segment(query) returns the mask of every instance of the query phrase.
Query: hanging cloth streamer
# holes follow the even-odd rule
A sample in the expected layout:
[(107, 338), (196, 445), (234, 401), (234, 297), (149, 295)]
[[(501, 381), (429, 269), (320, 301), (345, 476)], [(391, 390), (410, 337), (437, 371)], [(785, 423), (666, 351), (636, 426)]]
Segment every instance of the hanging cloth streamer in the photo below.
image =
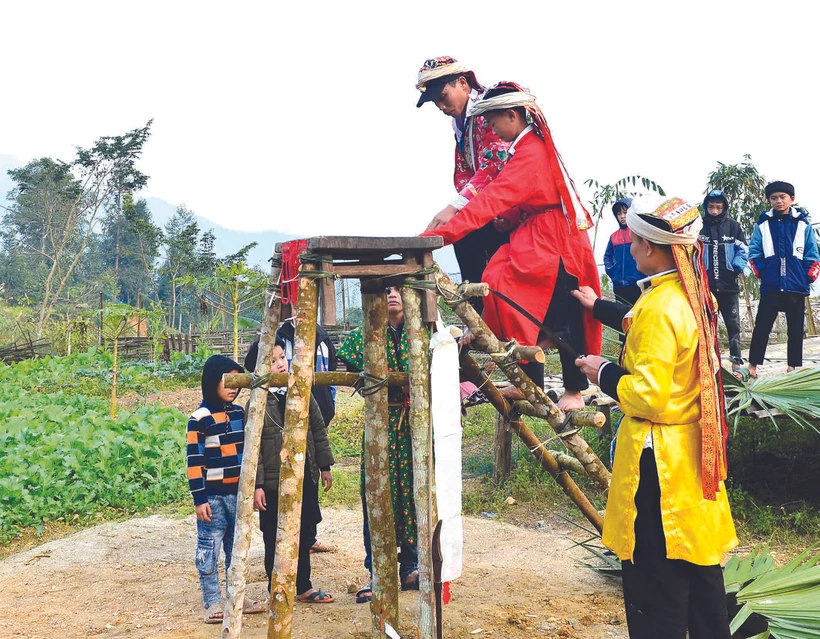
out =
[(300, 256), (307, 248), (307, 239), (299, 239), (283, 243), (282, 248), (281, 291), (282, 303), (295, 306), (298, 299), (298, 279), (300, 264)]
[(431, 416), (434, 438), (436, 493), (438, 516), (442, 524), (440, 539), (442, 558), (441, 581), (446, 583), (459, 577), (462, 572), (463, 532), (461, 513), (462, 507), (462, 440), (458, 346), (451, 331), (461, 332), (455, 327), (446, 328), (440, 319), (436, 323), (437, 332), (431, 337), (430, 346), (432, 351), (430, 376), (431, 384)]

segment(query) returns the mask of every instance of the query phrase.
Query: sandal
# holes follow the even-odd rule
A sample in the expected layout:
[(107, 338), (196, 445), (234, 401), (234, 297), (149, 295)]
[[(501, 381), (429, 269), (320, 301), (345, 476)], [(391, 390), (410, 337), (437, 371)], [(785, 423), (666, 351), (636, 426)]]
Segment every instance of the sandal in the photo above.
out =
[(223, 624), (223, 613), (220, 605), (216, 604), (204, 609), (204, 623), (209, 624)]
[(356, 604), (369, 603), (372, 599), (372, 588), (371, 583), (368, 583), (356, 592)]
[(337, 548), (335, 546), (323, 544), (322, 542), (317, 541), (311, 546), (310, 551), (312, 553), (331, 553), (336, 552)]
[(265, 612), (267, 608), (264, 603), (256, 600), (250, 600), (252, 601), (245, 600), (243, 607), (243, 614), (257, 614)]
[(319, 604), (332, 603), (336, 600), (331, 595), (320, 589), (315, 590), (306, 595), (305, 594), (297, 595), (297, 600), (303, 603), (315, 603)]
[(419, 590), (419, 573), (417, 569), (407, 575), (402, 581), (401, 586), (401, 591)]

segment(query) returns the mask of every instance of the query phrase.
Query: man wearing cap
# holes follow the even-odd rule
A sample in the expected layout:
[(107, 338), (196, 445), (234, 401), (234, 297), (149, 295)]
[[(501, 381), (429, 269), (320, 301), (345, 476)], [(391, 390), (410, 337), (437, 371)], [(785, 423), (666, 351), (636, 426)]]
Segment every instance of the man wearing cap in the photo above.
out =
[(686, 639), (687, 628), (691, 639), (731, 639), (721, 565), (722, 555), (738, 544), (725, 490), (727, 429), (719, 377), (720, 353), (715, 336), (716, 318), (708, 283), (702, 273), (699, 237), (702, 221), (697, 208), (678, 198), (636, 198), (626, 217), (632, 240), (632, 252), (640, 271), (649, 275), (640, 282), (643, 293), (633, 308), (598, 299), (593, 291), (582, 287), (572, 295), (606, 323), (620, 323), (628, 333), (620, 365), (592, 355), (577, 359), (578, 367), (618, 403), (624, 415), (619, 429), (602, 538), (622, 561), (624, 596), (629, 634), (632, 639)]
[(615, 297), (617, 301), (628, 304), (632, 307), (640, 295), (640, 289), (637, 285), (637, 281), (645, 277), (637, 268), (635, 261), (630, 252), (631, 242), (629, 231), (626, 225), (626, 212), (632, 202), (632, 198), (620, 198), (613, 204), (612, 211), (619, 225), (619, 229), (613, 233), (609, 240), (604, 256), (604, 264), (607, 275), (611, 280)]
[[(432, 102), (446, 115), (451, 117), (456, 141), (455, 154), (454, 185), (457, 193), (451, 202), (436, 215), (428, 228), (445, 223), (454, 216), (497, 176), (507, 159), (509, 144), (499, 139), (482, 116), (470, 117), (467, 112), (469, 106), (476, 103), (485, 89), (477, 80), (474, 72), (448, 55), (426, 61), (420, 70), (416, 87), (422, 92), (416, 107), (420, 107), (426, 102)], [(489, 260), (499, 247), (509, 241), (508, 224), (500, 221), (486, 223), (454, 244), (454, 249), (463, 280), (479, 282)], [(470, 301), (480, 313), (484, 307), (480, 297)]]
[(715, 298), (726, 327), (729, 341), (730, 356), (733, 370), (738, 370), (743, 363), (741, 354), (738, 276), (743, 272), (748, 263), (748, 247), (744, 233), (739, 223), (728, 214), (730, 203), (722, 190), (714, 189), (707, 194), (703, 202), (703, 227), (700, 238), (704, 245), (704, 261), (711, 291)]
[(803, 338), (805, 315), (805, 299), (810, 293), (810, 287), (820, 274), (820, 256), (816, 237), (805, 210), (793, 205), (795, 190), (792, 184), (776, 180), (765, 187), (765, 194), (771, 209), (761, 214), (753, 231), (749, 252), (750, 264), (755, 274), (760, 280), (760, 299), (749, 354), (749, 372), (751, 377), (757, 377), (757, 366), (763, 363), (770, 333), (779, 312), (785, 312), (787, 327), (787, 372), (802, 366)]

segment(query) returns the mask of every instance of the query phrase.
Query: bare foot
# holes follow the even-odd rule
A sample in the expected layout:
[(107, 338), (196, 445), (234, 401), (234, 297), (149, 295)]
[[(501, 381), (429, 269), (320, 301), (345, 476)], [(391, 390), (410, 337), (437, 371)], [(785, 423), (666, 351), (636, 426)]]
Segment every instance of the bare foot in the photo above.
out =
[(792, 372), (796, 370), (796, 368), (788, 365), (786, 373), (791, 372)]
[(565, 390), (564, 394), (561, 397), (558, 402), (558, 408), (563, 411), (578, 409), (583, 409), (585, 406), (582, 395), (579, 391), (573, 391)]
[(748, 370), (750, 378), (756, 378), (757, 376), (757, 366), (755, 365), (751, 365), (751, 364), (748, 366)]
[(511, 401), (521, 400), (525, 398), (523, 394), (519, 389), (514, 386), (508, 386), (501, 389), (500, 390), (501, 395), (505, 398)]

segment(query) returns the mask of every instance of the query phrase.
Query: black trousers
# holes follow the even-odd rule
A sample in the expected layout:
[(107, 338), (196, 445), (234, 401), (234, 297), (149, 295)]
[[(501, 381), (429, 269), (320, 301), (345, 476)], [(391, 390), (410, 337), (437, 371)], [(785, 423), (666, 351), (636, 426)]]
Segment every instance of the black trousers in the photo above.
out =
[[(578, 289), (578, 278), (567, 273), (561, 260), (554, 292), (543, 323), (560, 338), (575, 349), (580, 354), (585, 354), (585, 338), (582, 306), (569, 292)], [(565, 390), (582, 391), (590, 386), (586, 377), (575, 364), (575, 356), (568, 353), (562, 348), (558, 348)], [(545, 379), (544, 365), (537, 362), (529, 362), (520, 366), (535, 384), (543, 388)], [(538, 337), (544, 336), (543, 331)]]
[(798, 293), (777, 292), (761, 294), (750, 347), (749, 363), (756, 366), (763, 363), (770, 334), (778, 315), (781, 311), (785, 313), (787, 326), (787, 364), (791, 367), (802, 367), (803, 337), (805, 318), (805, 296)]
[(690, 639), (730, 639), (727, 605), (721, 566), (699, 566), (685, 561), (667, 559), (665, 538), (662, 525), (660, 505), (660, 488), (653, 449), (644, 449), (640, 462), (640, 480), (635, 499), (637, 514), (635, 525), (636, 540), (633, 561), (622, 561), (622, 568), (625, 605), (630, 639), (686, 639), (687, 627)]
[[(310, 475), (309, 464), (307, 460), (303, 488), (302, 517), (300, 532), (299, 549), (296, 580), (296, 594), (301, 594), (312, 589), (311, 574), (311, 558), (310, 549), (316, 540), (317, 526), (321, 517), (317, 520), (316, 514), (319, 510), (318, 493), (318, 486)], [(266, 511), (259, 511), (260, 528), (262, 532), (265, 550), (264, 563), (265, 569), (268, 579), (268, 591), (270, 592), (271, 580), (275, 559), (275, 551), (278, 517), (278, 490), (276, 491), (265, 491), (266, 499)]]
[[(453, 245), (454, 250), (461, 274), (462, 281), (480, 282), (485, 268), (490, 259), (503, 244), (509, 243), (509, 232), (500, 232), (496, 230), (492, 222), (470, 233)], [(470, 302), (479, 314), (483, 311), (483, 299), (479, 298), (471, 298)]]
[(718, 307), (727, 329), (731, 362), (738, 364), (743, 364), (741, 349), (740, 336), (741, 329), (740, 324), (739, 297), (739, 293), (725, 292), (714, 292), (713, 294), (718, 303)]

